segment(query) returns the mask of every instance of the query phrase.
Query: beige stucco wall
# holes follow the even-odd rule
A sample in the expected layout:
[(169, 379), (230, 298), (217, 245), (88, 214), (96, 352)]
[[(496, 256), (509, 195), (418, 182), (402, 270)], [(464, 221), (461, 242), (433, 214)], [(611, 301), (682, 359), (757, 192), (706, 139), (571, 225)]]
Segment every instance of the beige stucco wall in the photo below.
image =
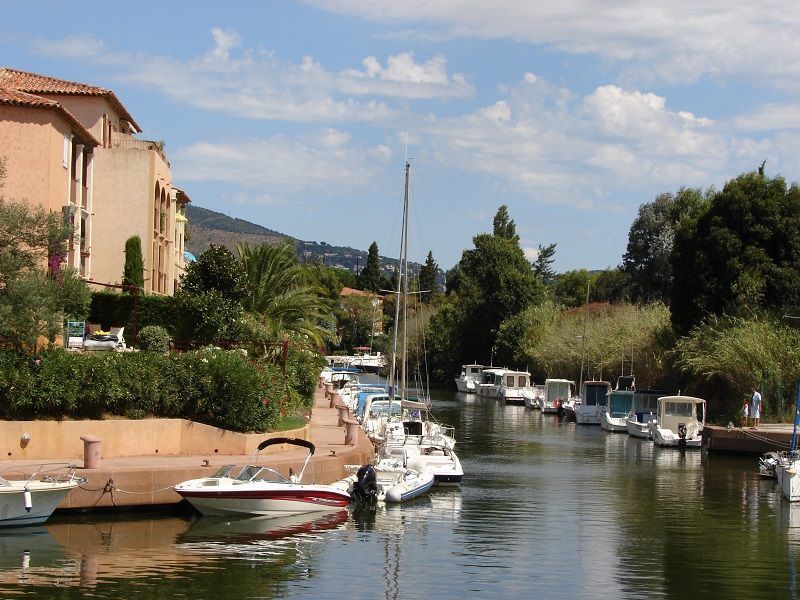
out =
[(106, 114), (115, 131), (120, 131), (119, 116), (112, 106), (103, 96), (90, 96), (55, 94), (38, 94), (42, 96), (57, 101), (69, 111), (101, 144), (104, 138), (102, 116)]
[[(46, 459), (69, 460), (83, 458), (84, 446), (80, 436), (91, 435), (101, 439), (101, 456), (107, 458), (146, 456), (173, 456), (203, 454), (238, 455), (249, 455), (260, 442), (269, 437), (296, 437), (308, 440), (308, 425), (304, 429), (268, 434), (243, 434), (181, 419), (149, 419), (137, 420), (115, 419), (110, 420), (60, 421), (0, 421), (1, 456), (3, 460), (39, 460)], [(26, 443), (22, 441), (23, 434), (28, 434), (31, 440)]]
[[(94, 228), (92, 240), (92, 280), (110, 284), (121, 284), (125, 260), (124, 249), (126, 240), (133, 235), (140, 235), (145, 272), (145, 290), (153, 291), (151, 277), (152, 267), (156, 259), (153, 253), (154, 230), (153, 225), (154, 201), (156, 182), (171, 191), (171, 170), (158, 151), (144, 148), (99, 148), (95, 150), (94, 165)], [(172, 248), (171, 241), (174, 235), (175, 216), (173, 203), (171, 214), (167, 217), (168, 233), (162, 241), (168, 251)], [(168, 266), (167, 281), (171, 282), (174, 271), (174, 261), (166, 261)], [(167, 294), (173, 293), (173, 286), (168, 283)]]
[(72, 129), (58, 114), (50, 110), (3, 106), (0, 110), (0, 156), (5, 161), (6, 177), (0, 192), (6, 199), (42, 205), (52, 211), (59, 211), (69, 202), (70, 171), (63, 166), (63, 145), (64, 135), (70, 135)]

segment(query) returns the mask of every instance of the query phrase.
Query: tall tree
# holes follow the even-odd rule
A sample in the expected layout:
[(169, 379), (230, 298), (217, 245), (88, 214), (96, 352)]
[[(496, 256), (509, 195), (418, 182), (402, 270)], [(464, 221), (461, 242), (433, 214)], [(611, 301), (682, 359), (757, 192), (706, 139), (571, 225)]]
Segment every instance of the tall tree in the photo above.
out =
[(552, 268), (556, 247), (556, 242), (546, 246), (538, 245), (538, 251), (536, 259), (533, 263), (533, 268), (534, 274), (546, 283), (551, 284), (556, 276), (555, 272)]
[(380, 289), (381, 272), (380, 267), (380, 258), (378, 252), (378, 247), (377, 243), (373, 241), (368, 250), (367, 264), (358, 276), (357, 283), (359, 289), (367, 291), (376, 292)]
[(144, 266), (140, 236), (136, 235), (129, 238), (125, 244), (125, 261), (122, 282), (123, 286), (130, 286), (137, 289), (125, 290), (134, 293), (138, 293), (144, 289)]
[(630, 294), (633, 301), (646, 301), (656, 300), (669, 301), (673, 278), (671, 256), (674, 243), (675, 230), (681, 219), (690, 218), (702, 210), (705, 200), (699, 189), (682, 188), (675, 194), (667, 193), (659, 195), (653, 202), (642, 204), (630, 228), (626, 252), (623, 257), (622, 269), (629, 275), (631, 287)]
[(592, 277), (586, 269), (567, 271), (559, 276), (555, 285), (554, 294), (556, 300), (562, 307), (572, 308), (581, 306), (585, 303), (587, 288), (587, 284), (591, 281)]
[(498, 330), (503, 321), (542, 299), (546, 294), (544, 285), (533, 273), (531, 266), (518, 242), (513, 222), (508, 216), (507, 210), (504, 206), (499, 209), (494, 221), (496, 234), (479, 234), (473, 238), (474, 248), (463, 252), (459, 267), (461, 273), (458, 308), (463, 312), (463, 317), (456, 321), (462, 326), (452, 341), (461, 350), (459, 356), (463, 360), (487, 360), (495, 343)]
[(439, 268), (433, 257), (432, 252), (429, 251), (424, 265), (420, 268), (419, 275), (419, 284), (420, 290), (427, 293), (422, 294), (422, 302), (429, 303), (439, 291), (438, 280), (438, 276)]
[(746, 316), (760, 309), (795, 314), (800, 303), (800, 190), (796, 183), (788, 186), (782, 177), (771, 178), (750, 172), (729, 181), (720, 192), (714, 193), (699, 216), (682, 220), (677, 230), (672, 260), (674, 279), (671, 304), (673, 324), (680, 333), (685, 333), (710, 315)]
[(509, 215), (507, 205), (501, 205), (496, 214), (493, 221), (493, 234), (497, 237), (506, 239), (515, 243), (519, 243), (519, 237), (516, 232), (516, 227), (514, 222)]

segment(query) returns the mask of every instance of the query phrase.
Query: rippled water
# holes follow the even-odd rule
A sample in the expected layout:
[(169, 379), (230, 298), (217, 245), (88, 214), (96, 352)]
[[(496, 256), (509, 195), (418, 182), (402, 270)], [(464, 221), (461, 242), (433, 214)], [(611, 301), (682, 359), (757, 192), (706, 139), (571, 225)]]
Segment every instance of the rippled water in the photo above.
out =
[(411, 504), (370, 511), (344, 511), (310, 519), (222, 521), (174, 514), (59, 516), (44, 526), (0, 533), (0, 595), (45, 598), (95, 597), (110, 598), (461, 598), (466, 597), (703, 598), (796, 598), (800, 547), (800, 509), (782, 501), (773, 482), (760, 480), (754, 459), (657, 449), (650, 443), (591, 427), (562, 423), (555, 417), (462, 395), (442, 393), (434, 401), (438, 420), (456, 426), (459, 453), (466, 475), (460, 490), (440, 490)]

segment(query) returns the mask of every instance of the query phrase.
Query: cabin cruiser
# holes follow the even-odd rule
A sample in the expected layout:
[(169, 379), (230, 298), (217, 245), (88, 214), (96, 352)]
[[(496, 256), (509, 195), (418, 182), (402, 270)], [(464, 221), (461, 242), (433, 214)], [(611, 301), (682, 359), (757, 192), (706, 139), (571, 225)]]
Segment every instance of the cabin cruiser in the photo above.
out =
[(656, 417), (658, 409), (658, 398), (664, 396), (664, 393), (656, 390), (637, 390), (633, 396), (632, 406), (626, 420), (626, 428), (629, 435), (642, 439), (651, 439), (651, 423), (656, 421)]
[(600, 424), (602, 429), (612, 432), (622, 432), (627, 433), (627, 427), (626, 422), (633, 403), (634, 390), (622, 390), (616, 389), (608, 393), (605, 409), (600, 415)]
[(526, 371), (507, 371), (503, 377), (501, 391), (501, 399), (508, 405), (524, 405), (533, 401), (535, 397), (535, 391), (530, 380), (530, 373)]
[[(203, 515), (257, 515), (278, 517), (320, 511), (339, 510), (348, 505), (350, 499), (347, 492), (336, 486), (310, 483), (302, 483), (308, 464), (315, 451), (314, 443), (306, 440), (280, 437), (268, 439), (260, 443), (236, 476), (231, 476), (234, 465), (225, 466), (212, 476), (182, 482), (174, 487), (175, 491), (189, 502)], [(275, 444), (288, 444), (307, 448), (309, 452), (299, 474), (295, 475), (291, 470), (288, 478), (271, 468), (257, 464), (260, 451)]]
[(574, 381), (562, 379), (546, 379), (545, 384), (544, 396), (542, 403), (542, 412), (546, 414), (556, 414), (560, 412), (562, 405), (571, 399), (575, 397), (574, 386)]
[(656, 421), (651, 423), (650, 429), (653, 441), (659, 446), (683, 448), (700, 448), (702, 441), (701, 435), (705, 422), (706, 401), (702, 399), (688, 396), (666, 396), (658, 399), (658, 409)]
[(481, 382), (481, 375), (485, 365), (473, 364), (463, 365), (459, 376), (455, 378), (455, 381), (458, 392), (467, 393), (476, 393), (476, 385)]
[[(48, 463), (30, 467), (20, 466), (13, 467), (21, 473), (16, 476), (8, 469), (0, 477), (0, 527), (9, 527), (40, 524), (46, 521), (70, 491), (87, 480), (75, 475), (76, 466), (64, 463)], [(21, 474), (30, 470), (30, 474)]]
[(481, 397), (489, 398), (497, 400), (501, 398), (501, 390), (503, 377), (509, 370), (505, 368), (488, 367), (483, 369), (480, 382), (476, 384), (475, 389), (477, 395)]
[(574, 405), (575, 420), (577, 424), (591, 424), (600, 425), (600, 413), (604, 411), (607, 399), (607, 395), (611, 390), (611, 384), (606, 381), (585, 381), (582, 385), (582, 389), (579, 403)]

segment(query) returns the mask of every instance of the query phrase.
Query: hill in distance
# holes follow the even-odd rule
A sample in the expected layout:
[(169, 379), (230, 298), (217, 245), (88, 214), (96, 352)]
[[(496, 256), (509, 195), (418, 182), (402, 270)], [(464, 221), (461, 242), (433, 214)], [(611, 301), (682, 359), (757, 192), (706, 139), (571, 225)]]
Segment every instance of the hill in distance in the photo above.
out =
[[(186, 243), (186, 250), (197, 256), (211, 245), (225, 245), (236, 255), (236, 244), (244, 242), (254, 246), (263, 243), (276, 244), (286, 240), (294, 242), (300, 262), (305, 263), (320, 262), (326, 266), (345, 269), (356, 273), (366, 265), (368, 252), (347, 247), (332, 246), (324, 242), (304, 241), (250, 222), (207, 209), (189, 204), (186, 211), (189, 239)], [(381, 271), (388, 276), (393, 272), (399, 260), (381, 256)], [(409, 269), (416, 273), (421, 265), (409, 262)]]

